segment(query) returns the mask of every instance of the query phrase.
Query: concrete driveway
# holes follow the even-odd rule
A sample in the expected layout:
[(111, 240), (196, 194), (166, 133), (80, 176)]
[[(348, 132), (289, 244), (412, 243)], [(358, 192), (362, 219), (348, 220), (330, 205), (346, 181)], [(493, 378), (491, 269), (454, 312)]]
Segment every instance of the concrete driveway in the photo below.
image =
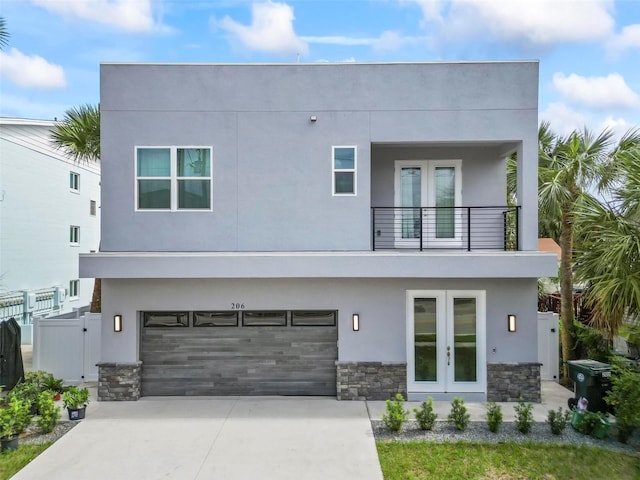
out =
[(89, 405), (85, 419), (15, 476), (14, 480), (48, 479), (83, 480), (144, 479), (227, 480), (280, 479), (311, 480), (316, 479), (383, 480), (365, 402), (342, 402), (327, 398), (291, 397), (198, 397), (186, 398), (148, 397), (136, 402), (94, 402)]

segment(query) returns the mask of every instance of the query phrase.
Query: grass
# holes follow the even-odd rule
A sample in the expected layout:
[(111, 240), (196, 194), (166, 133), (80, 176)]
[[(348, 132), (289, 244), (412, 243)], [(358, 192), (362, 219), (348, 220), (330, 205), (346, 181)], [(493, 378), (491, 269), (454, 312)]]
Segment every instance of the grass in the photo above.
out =
[(52, 442), (35, 445), (21, 445), (15, 450), (6, 451), (0, 454), (0, 480), (5, 480), (9, 479), (50, 446)]
[(597, 479), (636, 480), (640, 479), (640, 457), (593, 447), (506, 443), (502, 444), (492, 444), (413, 442), (378, 442), (376, 446), (385, 480), (452, 479), (482, 479), (501, 480), (524, 479), (532, 480)]

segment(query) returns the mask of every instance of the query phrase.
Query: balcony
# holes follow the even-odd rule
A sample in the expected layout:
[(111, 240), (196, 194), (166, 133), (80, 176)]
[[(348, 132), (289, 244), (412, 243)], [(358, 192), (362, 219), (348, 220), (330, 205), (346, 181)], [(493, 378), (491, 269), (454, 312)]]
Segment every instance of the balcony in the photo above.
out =
[(517, 251), (519, 243), (518, 220), (520, 206), (470, 206), (466, 207), (372, 207), (372, 250), (393, 250), (402, 249), (423, 251), (428, 250), (498, 251)]

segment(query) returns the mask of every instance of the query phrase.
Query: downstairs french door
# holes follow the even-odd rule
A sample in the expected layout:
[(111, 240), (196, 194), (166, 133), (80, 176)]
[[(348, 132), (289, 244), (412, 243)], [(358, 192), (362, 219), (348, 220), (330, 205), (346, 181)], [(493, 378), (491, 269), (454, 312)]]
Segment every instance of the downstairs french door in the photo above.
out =
[(407, 292), (407, 384), (409, 392), (422, 393), (443, 393), (486, 392), (486, 346), (485, 291), (467, 290), (412, 290)]

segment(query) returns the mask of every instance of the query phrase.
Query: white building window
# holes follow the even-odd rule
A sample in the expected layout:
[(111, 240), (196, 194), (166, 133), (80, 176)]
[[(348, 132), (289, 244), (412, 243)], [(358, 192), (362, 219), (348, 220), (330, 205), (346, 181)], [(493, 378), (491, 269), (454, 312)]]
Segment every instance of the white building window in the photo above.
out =
[(79, 296), (79, 291), (80, 281), (78, 280), (71, 280), (69, 283), (69, 296), (71, 299), (76, 298)]
[(356, 146), (334, 146), (332, 149), (332, 187), (334, 196), (347, 195), (356, 195), (356, 167), (357, 161), (356, 156)]
[(96, 216), (97, 205), (95, 200), (90, 200), (90, 215), (92, 216)]
[(74, 172), (70, 172), (69, 177), (69, 187), (71, 191), (75, 192), (79, 192), (80, 188), (80, 176), (78, 173)]
[(80, 241), (80, 227), (78, 226), (72, 226), (74, 225), (70, 226), (70, 244), (75, 245), (79, 245)]
[(211, 192), (212, 188), (212, 147), (137, 147), (135, 156), (136, 166), (136, 210), (163, 210), (167, 211), (188, 210), (212, 210)]

